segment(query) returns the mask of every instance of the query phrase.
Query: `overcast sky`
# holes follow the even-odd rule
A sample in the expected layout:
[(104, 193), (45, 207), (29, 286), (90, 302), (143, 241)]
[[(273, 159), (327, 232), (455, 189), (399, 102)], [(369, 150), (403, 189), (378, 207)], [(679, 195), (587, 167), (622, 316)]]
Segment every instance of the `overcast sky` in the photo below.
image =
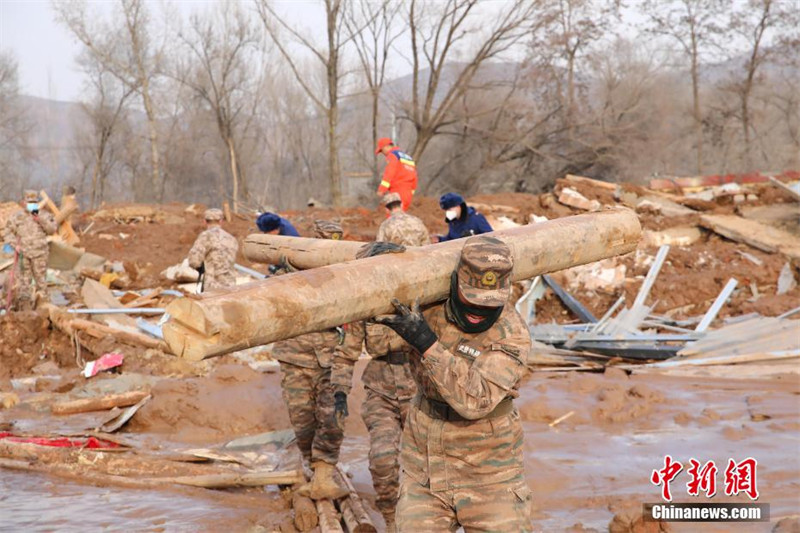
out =
[[(20, 89), (21, 93), (50, 99), (78, 101), (81, 94), (82, 78), (74, 60), (81, 47), (67, 30), (55, 22), (50, 0), (0, 0), (0, 50), (13, 52), (18, 62)], [(288, 0), (279, 2), (281, 8), (291, 12), (291, 18), (303, 25), (325, 27), (319, 19), (320, 14), (314, 0)], [(216, 0), (180, 0), (172, 3), (179, 7), (181, 13), (186, 16), (193, 11), (208, 8)], [(151, 1), (148, 5), (157, 17), (161, 1)], [(90, 9), (95, 9), (101, 5), (108, 8), (110, 1), (94, 0)]]

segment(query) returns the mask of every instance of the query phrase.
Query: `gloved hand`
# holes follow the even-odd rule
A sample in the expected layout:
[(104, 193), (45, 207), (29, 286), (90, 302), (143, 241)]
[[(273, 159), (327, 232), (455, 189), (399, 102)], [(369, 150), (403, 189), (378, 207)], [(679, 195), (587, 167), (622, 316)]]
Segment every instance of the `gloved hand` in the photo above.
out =
[(356, 258), (358, 259), (376, 256), (386, 253), (401, 253), (406, 250), (405, 246), (389, 242), (373, 241), (362, 246), (356, 254)]
[(205, 268), (204, 263), (200, 263), (202, 264), (197, 268), (196, 269), (200, 276), (202, 276), (205, 272)]
[(282, 255), (280, 259), (279, 266), (282, 269), (287, 273), (291, 273), (299, 270), (290, 263), (285, 255)]
[(430, 328), (420, 310), (419, 301), (415, 301), (411, 309), (407, 306), (401, 303), (396, 299), (392, 299), (392, 303), (399, 314), (393, 316), (376, 318), (375, 322), (388, 326), (421, 354), (427, 351), (438, 339), (436, 335)]
[(337, 426), (342, 430), (344, 430), (345, 420), (349, 413), (347, 406), (347, 394), (343, 392), (339, 391), (334, 393), (334, 415)]

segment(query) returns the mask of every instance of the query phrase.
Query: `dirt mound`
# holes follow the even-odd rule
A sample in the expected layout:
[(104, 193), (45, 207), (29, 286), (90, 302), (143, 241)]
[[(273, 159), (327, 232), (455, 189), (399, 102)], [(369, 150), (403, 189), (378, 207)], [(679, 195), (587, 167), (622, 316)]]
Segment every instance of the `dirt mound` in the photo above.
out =
[(2, 384), (9, 379), (30, 375), (34, 372), (34, 368), (50, 361), (58, 367), (75, 366), (75, 361), (73, 348), (69, 338), (56, 330), (50, 329), (49, 321), (35, 312), (19, 312), (0, 317), (0, 385), (0, 389), (7, 388)]
[(289, 427), (289, 421), (281, 398), (280, 377), (276, 374), (261, 374), (242, 364), (224, 364), (216, 367), (214, 371), (205, 378), (169, 379), (159, 381), (152, 390), (153, 399), (140, 410), (130, 424), (129, 431), (168, 434), (171, 439), (192, 443), (210, 442)]

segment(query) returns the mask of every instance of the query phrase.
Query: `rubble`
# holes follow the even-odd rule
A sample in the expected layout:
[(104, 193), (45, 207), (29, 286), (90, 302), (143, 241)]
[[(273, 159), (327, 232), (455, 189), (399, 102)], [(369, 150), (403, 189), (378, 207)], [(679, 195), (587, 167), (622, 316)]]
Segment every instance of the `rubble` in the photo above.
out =
[[(594, 208), (624, 204), (635, 206), (646, 235), (636, 252), (529, 280), (514, 290), (522, 296), (516, 307), (531, 321), (535, 345), (527, 363), (533, 372), (518, 401), (521, 418), (540, 438), (529, 465), (536, 469), (543, 513), (569, 513), (589, 497), (565, 462), (585, 468), (585, 442), (599, 440), (611, 450), (619, 439), (651, 439), (663, 445), (675, 436), (672, 427), (697, 432), (708, 426), (707, 441), (728, 440), (759, 447), (765, 456), (780, 458), (797, 416), (769, 402), (775, 397), (794, 399), (798, 357), (797, 332), (800, 290), (796, 285), (798, 208), (790, 193), (770, 183), (740, 183), (738, 191), (716, 185), (701, 191), (707, 200), (687, 196), (680, 187), (667, 193), (630, 184), (616, 184), (567, 175), (560, 188), (574, 190)], [(202, 495), (216, 488), (302, 482), (306, 476), (286, 465), (296, 464), (288, 419), (281, 405), (279, 379), (269, 345), (193, 364), (174, 356), (164, 341), (159, 314), (177, 299), (195, 299), (179, 289), (179, 275), (159, 276), (166, 268), (180, 264), (202, 225), (203, 206), (174, 205), (153, 207), (117, 206), (73, 217), (81, 248), (67, 245), (57, 237), (51, 244), (50, 282), (55, 302), (34, 313), (0, 316), (0, 431), (14, 436), (0, 441), (0, 467), (109, 486), (157, 488), (181, 486)], [(356, 471), (338, 473), (351, 496), (312, 512), (318, 521), (321, 513), (332, 528), (370, 530), (369, 515), (375, 516), (366, 467), (351, 461), (362, 450), (366, 433), (357, 414), (364, 390), (354, 392), (347, 432), (352, 441), (342, 459)], [(550, 193), (535, 195), (504, 193), (467, 199), (500, 227), (522, 225), (584, 212), (584, 208), (566, 206)], [(336, 210), (316, 207), (287, 214), (307, 236), (314, 218), (335, 217), (343, 221), (347, 240), (370, 241), (384, 213), (361, 208)], [(250, 497), (277, 522), (291, 519), (291, 505), (309, 507), (300, 501), (281, 503), (275, 490), (237, 493), (228, 489), (211, 494), (239, 503)], [(54, 417), (49, 412), (72, 401), (114, 398), (140, 390), (133, 405)], [(11, 442), (12, 438), (60, 439), (69, 435), (83, 446), (93, 437), (120, 443), (117, 448), (49, 450), (29, 442)], [(411, 209), (436, 233), (444, 228), (436, 199), (418, 197)], [(109, 352), (123, 355), (121, 365), (87, 379), (80, 372)], [(791, 484), (773, 476), (762, 483), (772, 503), (791, 492)], [(254, 230), (253, 222), (234, 215), (228, 225), (241, 243)], [(240, 253), (236, 269), (249, 281), (266, 276)], [(728, 418), (737, 405), (760, 406), (756, 417)], [(743, 433), (765, 425), (776, 447)], [(216, 445), (235, 436), (253, 440), (243, 449)], [(570, 432), (576, 438), (549, 442), (547, 433)], [(627, 489), (642, 472), (618, 474)], [(556, 476), (569, 481), (570, 492), (549, 485)], [(691, 384), (674, 395), (674, 374)], [(564, 522), (549, 515), (547, 529), (563, 529)], [(19, 206), (11, 203), (0, 205), (0, 220)], [(99, 281), (112, 271), (128, 280), (106, 278), (108, 288)], [(181, 219), (186, 223), (170, 226), (168, 239), (163, 225)], [(610, 452), (601, 458), (609, 462), (621, 459)], [(641, 502), (649, 492), (632, 489)], [(612, 483), (607, 493), (626, 492)], [(662, 245), (669, 245), (669, 253), (655, 253)], [(613, 515), (603, 507), (605, 524)], [(723, 388), (712, 381), (725, 377)], [(1, 269), (9, 256), (0, 256)]]

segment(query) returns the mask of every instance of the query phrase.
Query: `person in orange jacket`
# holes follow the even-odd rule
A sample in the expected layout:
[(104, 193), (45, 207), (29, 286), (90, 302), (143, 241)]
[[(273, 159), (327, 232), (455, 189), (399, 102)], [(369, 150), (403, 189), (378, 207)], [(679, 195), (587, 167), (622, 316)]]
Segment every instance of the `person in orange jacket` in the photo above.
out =
[(388, 138), (380, 138), (377, 143), (376, 154), (381, 153), (386, 157), (387, 163), (380, 186), (377, 191), (378, 197), (390, 192), (398, 193), (401, 199), (403, 211), (407, 211), (411, 203), (415, 191), (417, 187), (418, 179), (415, 162), (410, 156), (401, 150)]

